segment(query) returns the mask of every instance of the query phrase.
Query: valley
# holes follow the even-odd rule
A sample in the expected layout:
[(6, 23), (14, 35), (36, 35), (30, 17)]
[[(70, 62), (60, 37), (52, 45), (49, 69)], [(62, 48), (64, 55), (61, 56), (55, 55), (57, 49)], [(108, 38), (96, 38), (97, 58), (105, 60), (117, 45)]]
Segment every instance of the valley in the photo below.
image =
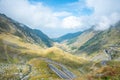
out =
[(3, 14), (0, 14), (0, 80), (119, 80), (120, 78), (120, 34), (120, 22), (116, 23), (115, 25), (104, 31), (96, 31), (92, 28), (89, 29), (81, 32), (73, 33), (65, 35), (59, 38), (53, 39), (54, 40), (51, 39), (41, 31), (40, 30), (32, 29), (21, 23), (17, 22)]

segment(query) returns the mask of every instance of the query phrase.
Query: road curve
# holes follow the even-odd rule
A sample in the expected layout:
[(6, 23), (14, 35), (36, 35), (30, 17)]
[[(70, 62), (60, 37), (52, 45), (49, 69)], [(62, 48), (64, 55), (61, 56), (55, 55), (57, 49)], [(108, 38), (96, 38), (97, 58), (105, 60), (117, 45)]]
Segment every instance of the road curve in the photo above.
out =
[(29, 74), (30, 74), (32, 70), (32, 66), (28, 64), (25, 65), (29, 66), (29, 70), (25, 75), (24, 74), (20, 80), (27, 80), (29, 78)]
[[(70, 71), (63, 65), (54, 61), (51, 60), (47, 58), (40, 58), (38, 59), (43, 60), (47, 62), (50, 69), (57, 74), (60, 78), (65, 79), (71, 80), (77, 77), (77, 76)], [(53, 65), (56, 65), (62, 68), (60, 69), (62, 70), (59, 69), (55, 66)]]
[(62, 71), (70, 77), (71, 79), (76, 78), (76, 75), (74, 74), (70, 71), (64, 66), (62, 64), (61, 68), (62, 66)]
[(60, 78), (68, 80), (72, 80), (71, 77), (70, 77), (67, 75), (62, 71), (57, 68), (52, 64), (48, 64), (48, 65), (52, 71), (56, 73)]

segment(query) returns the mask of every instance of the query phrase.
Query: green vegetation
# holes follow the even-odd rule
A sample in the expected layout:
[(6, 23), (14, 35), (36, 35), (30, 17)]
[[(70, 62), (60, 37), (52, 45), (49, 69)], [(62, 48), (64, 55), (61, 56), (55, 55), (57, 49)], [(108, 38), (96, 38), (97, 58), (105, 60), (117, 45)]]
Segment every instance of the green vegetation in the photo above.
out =
[(88, 54), (92, 54), (98, 52), (99, 52), (104, 49), (108, 47), (109, 46), (110, 46), (114, 45), (119, 44), (120, 40), (120, 35), (119, 37), (120, 31), (119, 25), (120, 26), (119, 24), (116, 25), (107, 30), (103, 31), (102, 31), (97, 34), (92, 38), (82, 45), (78, 50), (78, 51), (87, 53)]
[(29, 61), (29, 64), (32, 65), (32, 70), (33, 68), (30, 78), (30, 80), (35, 80), (39, 79), (37, 80), (42, 79), (46, 80), (53, 79), (58, 79), (56, 78), (60, 79), (59, 78), (56, 74), (53, 74), (55, 73), (51, 71), (48, 66), (48, 63), (42, 60), (38, 59), (33, 59)]
[[(1, 53), (2, 51), (1, 55), (2, 54), (0, 59), (3, 64), (3, 60), (5, 63), (16, 64), (28, 64), (32, 65), (32, 70), (33, 68), (32, 72), (28, 75), (30, 75), (29, 78), (30, 80), (43, 79), (43, 78), (47, 80), (51, 79), (55, 80), (53, 79), (60, 79), (53, 71), (52, 72), (48, 66), (48, 63), (43, 60), (38, 59), (41, 58), (47, 58), (54, 61), (64, 65), (72, 71), (77, 75), (79, 75), (80, 74), (78, 70), (79, 66), (86, 61), (85, 60), (85, 59), (80, 58), (72, 55), (63, 51), (60, 49), (56, 47), (53, 47), (45, 49), (42, 48), (37, 45), (29, 43), (25, 43), (24, 41), (21, 41), (21, 39), (13, 35), (9, 35), (4, 34), (0, 35)], [(19, 79), (20, 77), (21, 76), (16, 76), (15, 79)], [(16, 45), (17, 43), (17, 46), (15, 47), (12, 45)], [(15, 78), (11, 76), (11, 79), (13, 79)], [(55, 66), (58, 67), (60, 70), (60, 67), (59, 66)], [(7, 45), (6, 46), (6, 47), (3, 46)], [(9, 68), (8, 71), (9, 73)], [(11, 73), (12, 74), (15, 72)], [(8, 39), (9, 37), (9, 41)], [(8, 43), (5, 43), (6, 42)]]
[[(74, 74), (78, 76), (74, 79), (77, 80), (119, 80), (120, 78), (120, 49), (120, 35), (119, 37), (120, 31), (120, 23), (115, 25), (115, 26), (107, 30), (98, 32), (92, 31), (91, 29), (84, 32), (83, 33), (79, 32), (75, 34), (71, 34), (75, 36), (72, 38), (69, 33), (67, 36), (69, 36), (67, 38), (63, 37), (65, 40), (67, 39), (71, 39), (69, 40), (63, 42), (63, 43), (56, 45), (52, 47), (52, 41), (45, 35), (40, 31), (31, 29), (24, 25), (24, 28), (20, 26), (20, 23), (10, 21), (12, 20), (10, 19), (0, 15), (0, 80), (18, 80), (26, 78), (26, 79), (31, 80), (60, 80), (61, 78), (54, 72), (50, 69), (49, 64), (53, 64), (54, 66), (60, 70), (63, 68), (59, 65), (64, 65), (67, 69), (74, 73)], [(108, 55), (103, 53), (104, 48), (105, 49), (109, 50), (109, 51), (114, 58), (111, 59), (106, 61), (106, 59)], [(77, 53), (74, 54), (80, 54), (84, 53), (85, 57), (82, 57), (74, 55), (64, 51), (69, 51), (69, 50)], [(103, 57), (100, 61), (99, 57)], [(113, 47), (117, 45), (119, 47)], [(93, 59), (95, 58), (96, 60)]]
[[(88, 75), (89, 80), (91, 78), (93, 80), (99, 80), (97, 79), (102, 80), (119, 80), (120, 78), (120, 63), (119, 65), (120, 62), (118, 61), (119, 62), (115, 61), (108, 61), (106, 66), (102, 66), (97, 69), (98, 70), (94, 70), (89, 74)], [(97, 66), (97, 65), (96, 64), (96, 66)]]

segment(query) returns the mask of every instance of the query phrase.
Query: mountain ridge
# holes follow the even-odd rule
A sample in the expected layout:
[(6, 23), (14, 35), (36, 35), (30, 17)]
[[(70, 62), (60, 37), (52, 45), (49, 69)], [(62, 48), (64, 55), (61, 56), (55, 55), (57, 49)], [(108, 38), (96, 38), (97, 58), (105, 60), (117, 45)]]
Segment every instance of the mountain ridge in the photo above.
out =
[[(120, 21), (117, 22), (117, 23), (111, 26), (107, 29), (102, 31), (100, 30), (94, 30), (94, 27), (96, 26), (94, 26), (89, 29), (84, 31), (79, 35), (77, 35), (77, 36), (70, 39), (64, 40), (59, 44), (61, 45), (56, 45), (60, 48), (64, 50), (73, 54), (79, 55), (84, 54), (89, 55), (93, 54), (97, 53), (95, 54), (103, 53), (103, 50), (107, 48), (108, 46), (113, 45), (120, 44), (120, 35), (119, 37), (120, 31)], [(72, 34), (74, 34), (73, 32)]]
[(3, 32), (10, 33), (17, 36), (22, 38), (26, 41), (30, 42), (31, 43), (37, 43), (38, 45), (50, 47), (53, 45), (53, 41), (46, 35), (42, 32), (40, 30), (32, 29), (27, 26), (12, 19), (7, 17), (6, 15), (2, 14), (0, 14), (0, 32)]
[[(95, 51), (99, 51), (99, 49), (102, 49), (106, 48), (108, 46), (119, 44), (120, 44), (120, 34), (119, 36), (120, 32), (120, 21), (118, 22), (113, 26), (112, 25), (109, 29), (102, 31), (92, 38), (93, 39), (88, 40), (88, 42), (87, 42), (80, 47), (79, 46), (79, 50), (86, 51), (87, 51), (87, 49), (89, 53), (93, 53)], [(94, 47), (95, 48), (92, 47), (93, 45)], [(88, 49), (89, 49), (91, 50), (89, 51)], [(100, 46), (98, 47), (96, 46)], [(95, 50), (92, 50), (93, 49)], [(101, 48), (100, 47), (101, 46)]]
[[(120, 59), (117, 57), (120, 57), (119, 52), (120, 54), (120, 46), (119, 48), (120, 42), (120, 35), (119, 37), (120, 29), (120, 23), (116, 24), (116, 27), (112, 26), (109, 30), (103, 31), (94, 31), (92, 28), (85, 31), (74, 37), (71, 36), (59, 43), (53, 42), (51, 42), (51, 39), (45, 35), (40, 31), (35, 29), (31, 29), (23, 24), (22, 24), (11, 19), (6, 17), (7, 16), (3, 15), (1, 16), (0, 17), (0, 66), (1, 64), (0, 68), (0, 79), (3, 80), (10, 80), (8, 79), (14, 80), (12, 79), (18, 80), (22, 79), (39, 80), (37, 79), (54, 80), (73, 79), (74, 77), (74, 80), (87, 80), (91, 79), (92, 80), (97, 79), (104, 80), (106, 79), (119, 80), (120, 68), (119, 69), (120, 65), (119, 63)], [(57, 74), (61, 74), (63, 76), (68, 75), (68, 78), (62, 77)], [(85, 54), (88, 56), (81, 56), (81, 54)], [(110, 61), (108, 58), (108, 56), (112, 57)], [(50, 47), (51, 43), (53, 43), (53, 47)], [(111, 43), (112, 45), (114, 44), (111, 49)], [(117, 48), (113, 47), (117, 45)], [(96, 53), (98, 55), (93, 55)], [(109, 48), (106, 47), (110, 46)], [(106, 52), (105, 54), (103, 53)]]
[(59, 43), (69, 39), (71, 39), (83, 33), (81, 32), (83, 31), (79, 31), (74, 33), (69, 33), (57, 38), (52, 39), (56, 42), (60, 42)]

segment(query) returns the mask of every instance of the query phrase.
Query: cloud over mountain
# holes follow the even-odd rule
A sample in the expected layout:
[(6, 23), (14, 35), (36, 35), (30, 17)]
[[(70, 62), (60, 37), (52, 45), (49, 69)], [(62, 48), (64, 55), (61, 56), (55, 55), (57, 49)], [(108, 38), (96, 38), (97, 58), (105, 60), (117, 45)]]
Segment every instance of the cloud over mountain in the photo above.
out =
[[(11, 17), (16, 20), (29, 26), (32, 28), (43, 29), (43, 27), (45, 32), (45, 30), (54, 29), (50, 31), (57, 30), (61, 34), (63, 34), (62, 30), (65, 29), (66, 31), (63, 32), (71, 31), (72, 31), (72, 29), (80, 30), (84, 30), (88, 28), (93, 25), (97, 25), (95, 29), (98, 30), (104, 30), (108, 28), (109, 28), (109, 26), (115, 23), (120, 20), (120, 10), (119, 6), (120, 0), (84, 0), (80, 0), (76, 2), (68, 4), (64, 4), (62, 8), (57, 8), (57, 6), (54, 10), (51, 6), (45, 5), (44, 6), (43, 2), (36, 2), (33, 0), (32, 2), (29, 0), (0, 0), (0, 13), (3, 13), (10, 17)], [(49, 34), (48, 32), (47, 34)], [(54, 34), (56, 34), (55, 32)]]
[(94, 17), (91, 19), (95, 20), (93, 21), (95, 25), (96, 24), (97, 25), (95, 29), (98, 30), (104, 30), (110, 27), (110, 25), (112, 25), (116, 23), (116, 22), (120, 20), (120, 7), (119, 6), (120, 0), (87, 0), (86, 2), (87, 6), (93, 8), (94, 11), (92, 15), (90, 15)]

